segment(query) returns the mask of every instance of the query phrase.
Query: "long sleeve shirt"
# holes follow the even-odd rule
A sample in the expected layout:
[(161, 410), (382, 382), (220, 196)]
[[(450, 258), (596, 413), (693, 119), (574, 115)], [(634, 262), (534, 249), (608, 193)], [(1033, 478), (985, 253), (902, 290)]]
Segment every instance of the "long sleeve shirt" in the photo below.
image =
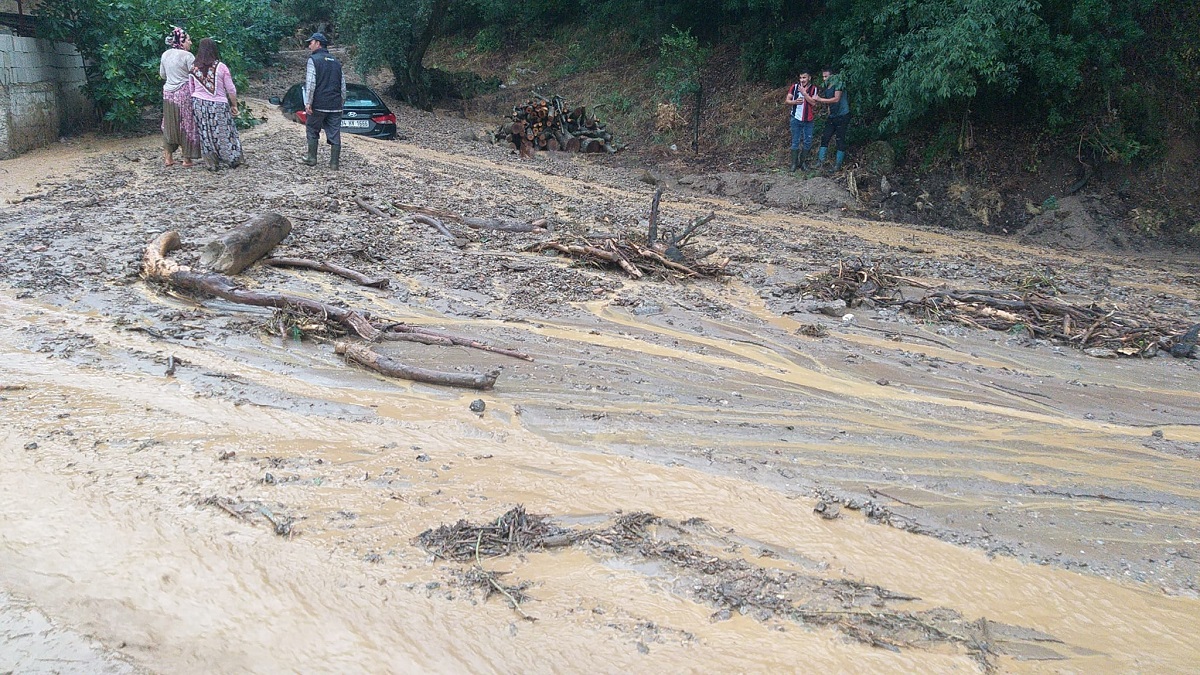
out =
[(231, 74), (227, 66), (222, 62), (217, 62), (214, 80), (207, 84), (193, 72), (192, 77), (193, 91), (192, 96), (199, 99), (216, 102), (227, 102), (231, 97), (236, 98), (237, 91), (232, 80)]
[(165, 81), (163, 88), (164, 92), (174, 92), (187, 83), (195, 57), (190, 51), (173, 48), (165, 51), (162, 55), (160, 62), (159, 74)]
[[(307, 61), (304, 94), (304, 102), (306, 107), (312, 106), (317, 84), (317, 69), (311, 57)], [(339, 67), (340, 81), (341, 102), (346, 101), (347, 91), (346, 82), (344, 73)], [(325, 107), (313, 108), (320, 112), (341, 112), (343, 107), (339, 106), (334, 109), (326, 109)]]

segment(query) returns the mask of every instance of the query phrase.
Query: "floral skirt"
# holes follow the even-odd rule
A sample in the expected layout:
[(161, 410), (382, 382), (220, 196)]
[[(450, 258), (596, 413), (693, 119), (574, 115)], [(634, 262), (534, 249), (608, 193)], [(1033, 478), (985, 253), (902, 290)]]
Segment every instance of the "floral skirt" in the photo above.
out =
[(228, 102), (217, 102), (193, 98), (192, 103), (196, 128), (199, 136), (201, 153), (206, 157), (211, 156), (228, 163), (231, 167), (241, 164), (243, 154), (239, 135)]
[(195, 159), (200, 157), (199, 139), (196, 130), (190, 88), (185, 86), (171, 92), (163, 92), (163, 117), (162, 128), (164, 140), (164, 148), (172, 152), (177, 148), (181, 148), (184, 159)]

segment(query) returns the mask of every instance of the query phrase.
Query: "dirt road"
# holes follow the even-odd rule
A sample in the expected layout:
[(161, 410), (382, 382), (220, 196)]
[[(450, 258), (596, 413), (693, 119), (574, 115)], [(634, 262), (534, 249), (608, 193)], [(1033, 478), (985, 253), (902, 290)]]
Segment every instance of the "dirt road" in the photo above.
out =
[[(606, 157), (543, 157), (521, 162), (507, 149), (472, 140), (473, 125), (400, 109), (401, 126), (416, 142), (348, 138), (340, 175), (296, 165), (303, 130), (277, 117), (243, 135), (250, 166), (217, 174), (160, 167), (155, 138), (76, 143), (1, 163), (7, 201), (0, 213), (0, 510), (0, 586), (65, 630), (103, 644), (93, 661), (162, 672), (651, 671), (782, 671), (800, 662), (841, 671), (1183, 671), (1200, 660), (1191, 629), (1200, 607), (1196, 542), (1200, 534), (1200, 380), (1194, 359), (1101, 360), (1025, 337), (920, 321), (892, 311), (855, 308), (850, 319), (819, 314), (794, 286), (839, 259), (891, 259), (908, 275), (965, 287), (1003, 287), (1026, 273), (1050, 273), (1067, 298), (1123, 303), (1185, 318), (1200, 315), (1196, 261), (1056, 253), (967, 234), (892, 227), (837, 214), (814, 217), (667, 189), (662, 214), (676, 226), (712, 209), (716, 226), (704, 239), (732, 259), (732, 278), (683, 284), (642, 281), (522, 250), (549, 235), (467, 231), (464, 249), (403, 215), (380, 220), (355, 205), (354, 197), (471, 215), (550, 220), (556, 235), (637, 229), (655, 189)], [(279, 211), (295, 226), (277, 253), (331, 261), (392, 279), (391, 290), (367, 289), (318, 273), (253, 266), (241, 278), (250, 289), (286, 291), (528, 352), (532, 363), (458, 347), (391, 342), (379, 349), (413, 363), (447, 370), (504, 368), (495, 390), (482, 395), (382, 378), (343, 363), (327, 340), (300, 339), (270, 311), (180, 295), (139, 280), (142, 249), (160, 231), (176, 229), (186, 244), (174, 257), (192, 265), (206, 240), (262, 211)], [(539, 551), (455, 563), (430, 554), (414, 538), (445, 523), (494, 521), (517, 504), (588, 536)], [(479, 566), (497, 573), (505, 592), (467, 573)]]

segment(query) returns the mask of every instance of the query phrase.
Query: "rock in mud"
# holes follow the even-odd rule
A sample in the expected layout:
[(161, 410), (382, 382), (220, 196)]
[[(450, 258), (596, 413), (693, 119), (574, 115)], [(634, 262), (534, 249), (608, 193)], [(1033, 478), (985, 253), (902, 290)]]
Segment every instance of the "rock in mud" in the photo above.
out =
[(814, 508), (814, 513), (828, 520), (836, 519), (840, 516), (841, 504), (834, 502), (819, 501)]
[(481, 399), (474, 399), (470, 404), (469, 409), (473, 412), (477, 413), (481, 413), (485, 410), (486, 406), (485, 402)]

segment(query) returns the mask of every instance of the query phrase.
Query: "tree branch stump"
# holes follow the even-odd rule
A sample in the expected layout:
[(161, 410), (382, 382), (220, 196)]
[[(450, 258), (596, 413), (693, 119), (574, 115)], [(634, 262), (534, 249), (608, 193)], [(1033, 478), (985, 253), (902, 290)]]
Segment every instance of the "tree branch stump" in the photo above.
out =
[(256, 216), (244, 224), (207, 244), (202, 251), (200, 259), (201, 265), (221, 274), (236, 275), (267, 253), (290, 234), (292, 226), (288, 219), (277, 213), (269, 213)]

